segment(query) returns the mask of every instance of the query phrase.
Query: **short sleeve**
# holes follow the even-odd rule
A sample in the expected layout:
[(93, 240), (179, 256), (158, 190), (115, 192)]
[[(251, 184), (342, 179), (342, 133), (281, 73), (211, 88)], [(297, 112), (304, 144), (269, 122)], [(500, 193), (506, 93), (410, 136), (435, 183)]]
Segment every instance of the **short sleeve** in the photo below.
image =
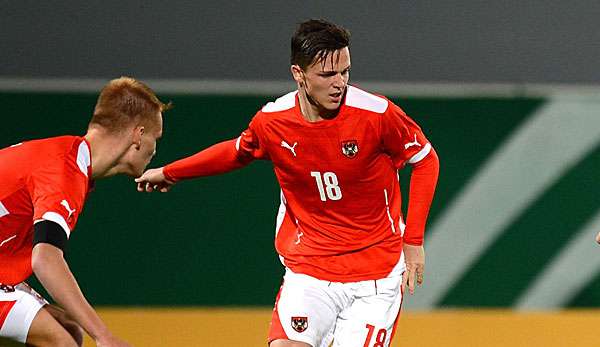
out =
[(384, 151), (390, 155), (394, 164), (397, 168), (401, 168), (407, 164), (416, 164), (427, 156), (431, 150), (431, 145), (416, 122), (406, 115), (401, 108), (390, 102), (390, 106), (382, 116), (381, 126), (382, 142)]
[(70, 163), (63, 161), (52, 165), (48, 165), (33, 172), (30, 178), (29, 190), (32, 199), (34, 214), (33, 218), (34, 223), (43, 220), (53, 221), (61, 226), (64, 230), (68, 238), (71, 232), (75, 227), (80, 213), (82, 211), (87, 193), (87, 177), (80, 172), (75, 162)]

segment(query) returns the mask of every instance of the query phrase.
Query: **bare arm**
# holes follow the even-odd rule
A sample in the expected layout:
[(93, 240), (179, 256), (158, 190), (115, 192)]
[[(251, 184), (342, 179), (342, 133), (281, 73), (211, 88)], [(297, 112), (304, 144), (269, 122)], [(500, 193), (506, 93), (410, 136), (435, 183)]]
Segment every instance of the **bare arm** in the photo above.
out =
[(39, 243), (34, 246), (32, 254), (32, 269), (38, 279), (52, 297), (96, 342), (97, 346), (107, 346), (125, 347), (130, 345), (115, 338), (85, 298), (67, 264), (63, 257), (63, 250), (46, 243)]

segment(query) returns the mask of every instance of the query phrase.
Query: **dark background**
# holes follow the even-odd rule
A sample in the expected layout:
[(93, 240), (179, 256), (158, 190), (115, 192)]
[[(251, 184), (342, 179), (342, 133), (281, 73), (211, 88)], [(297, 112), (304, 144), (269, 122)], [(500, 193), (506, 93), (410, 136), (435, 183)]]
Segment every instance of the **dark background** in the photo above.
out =
[(289, 80), (289, 39), (297, 23), (309, 18), (323, 17), (347, 27), (353, 34), (352, 47), (353, 79), (384, 81), (419, 81), (541, 83), (600, 83), (600, 70), (597, 63), (600, 56), (600, 31), (597, 23), (600, 16), (600, 1), (521, 1), (517, 0), (495, 1), (338, 1), (175, 1), (75, 1), (45, 2), (25, 0), (21, 1), (0, 1), (0, 76), (35, 77), (88, 77), (109, 79), (124, 74), (144, 79), (161, 78), (259, 80)]

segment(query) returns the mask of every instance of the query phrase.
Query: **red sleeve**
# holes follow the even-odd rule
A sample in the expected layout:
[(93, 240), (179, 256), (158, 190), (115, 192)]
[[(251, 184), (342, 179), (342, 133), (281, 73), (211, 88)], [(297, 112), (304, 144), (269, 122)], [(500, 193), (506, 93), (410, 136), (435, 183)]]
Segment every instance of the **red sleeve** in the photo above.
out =
[(413, 165), (413, 169), (411, 175), (406, 228), (403, 237), (405, 243), (412, 245), (423, 245), (424, 231), (428, 215), (433, 198), (437, 182), (439, 171), (439, 160), (437, 154), (433, 148), (424, 159)]
[(411, 118), (407, 116), (401, 108), (390, 102), (388, 109), (382, 116), (381, 127), (382, 140), (384, 151), (389, 154), (397, 168), (402, 168), (407, 163), (414, 164), (425, 157), (430, 150), (431, 146), (421, 129)]
[(407, 163), (413, 166), (410, 182), (410, 186), (406, 227), (403, 237), (405, 243), (412, 245), (422, 245), (426, 222), (436, 187), (439, 171), (439, 161), (437, 154), (416, 122), (406, 115), (400, 107), (390, 102), (388, 110), (382, 116), (381, 131), (383, 142), (384, 151), (390, 155), (395, 166), (401, 170)]
[(76, 225), (79, 215), (84, 207), (87, 190), (87, 177), (81, 173), (74, 162), (65, 162), (57, 159), (57, 165), (47, 165), (32, 173), (29, 182), (29, 189), (32, 199), (34, 210), (34, 222), (42, 219), (52, 221), (60, 225), (65, 231), (68, 237)]
[(174, 162), (165, 166), (163, 172), (166, 178), (174, 182), (184, 179), (222, 174), (245, 166), (255, 159), (267, 159), (268, 156), (265, 150), (260, 144), (255, 129), (257, 127), (254, 119), (249, 126), (238, 138), (222, 142), (214, 145), (189, 157)]

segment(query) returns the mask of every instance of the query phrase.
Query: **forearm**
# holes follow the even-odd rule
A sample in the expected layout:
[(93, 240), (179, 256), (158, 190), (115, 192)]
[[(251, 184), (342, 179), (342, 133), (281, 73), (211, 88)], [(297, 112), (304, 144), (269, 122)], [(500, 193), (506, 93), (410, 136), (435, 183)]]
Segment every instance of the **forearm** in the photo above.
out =
[(410, 182), (410, 186), (407, 219), (407, 223), (404, 235), (404, 242), (411, 245), (423, 245), (424, 232), (427, 219), (437, 183), (439, 171), (439, 160), (436, 153), (432, 148), (430, 153), (421, 161), (413, 166)]
[(67, 264), (64, 259), (60, 250), (49, 244), (39, 244), (34, 247), (32, 258), (32, 267), (37, 278), (51, 296), (93, 339), (97, 340), (101, 337), (111, 335), (106, 326), (85, 298)]
[(236, 148), (236, 139), (222, 142), (214, 145), (189, 157), (174, 162), (165, 166), (163, 172), (167, 179), (174, 182), (184, 179), (222, 174), (242, 167), (248, 164), (252, 159), (239, 154)]

